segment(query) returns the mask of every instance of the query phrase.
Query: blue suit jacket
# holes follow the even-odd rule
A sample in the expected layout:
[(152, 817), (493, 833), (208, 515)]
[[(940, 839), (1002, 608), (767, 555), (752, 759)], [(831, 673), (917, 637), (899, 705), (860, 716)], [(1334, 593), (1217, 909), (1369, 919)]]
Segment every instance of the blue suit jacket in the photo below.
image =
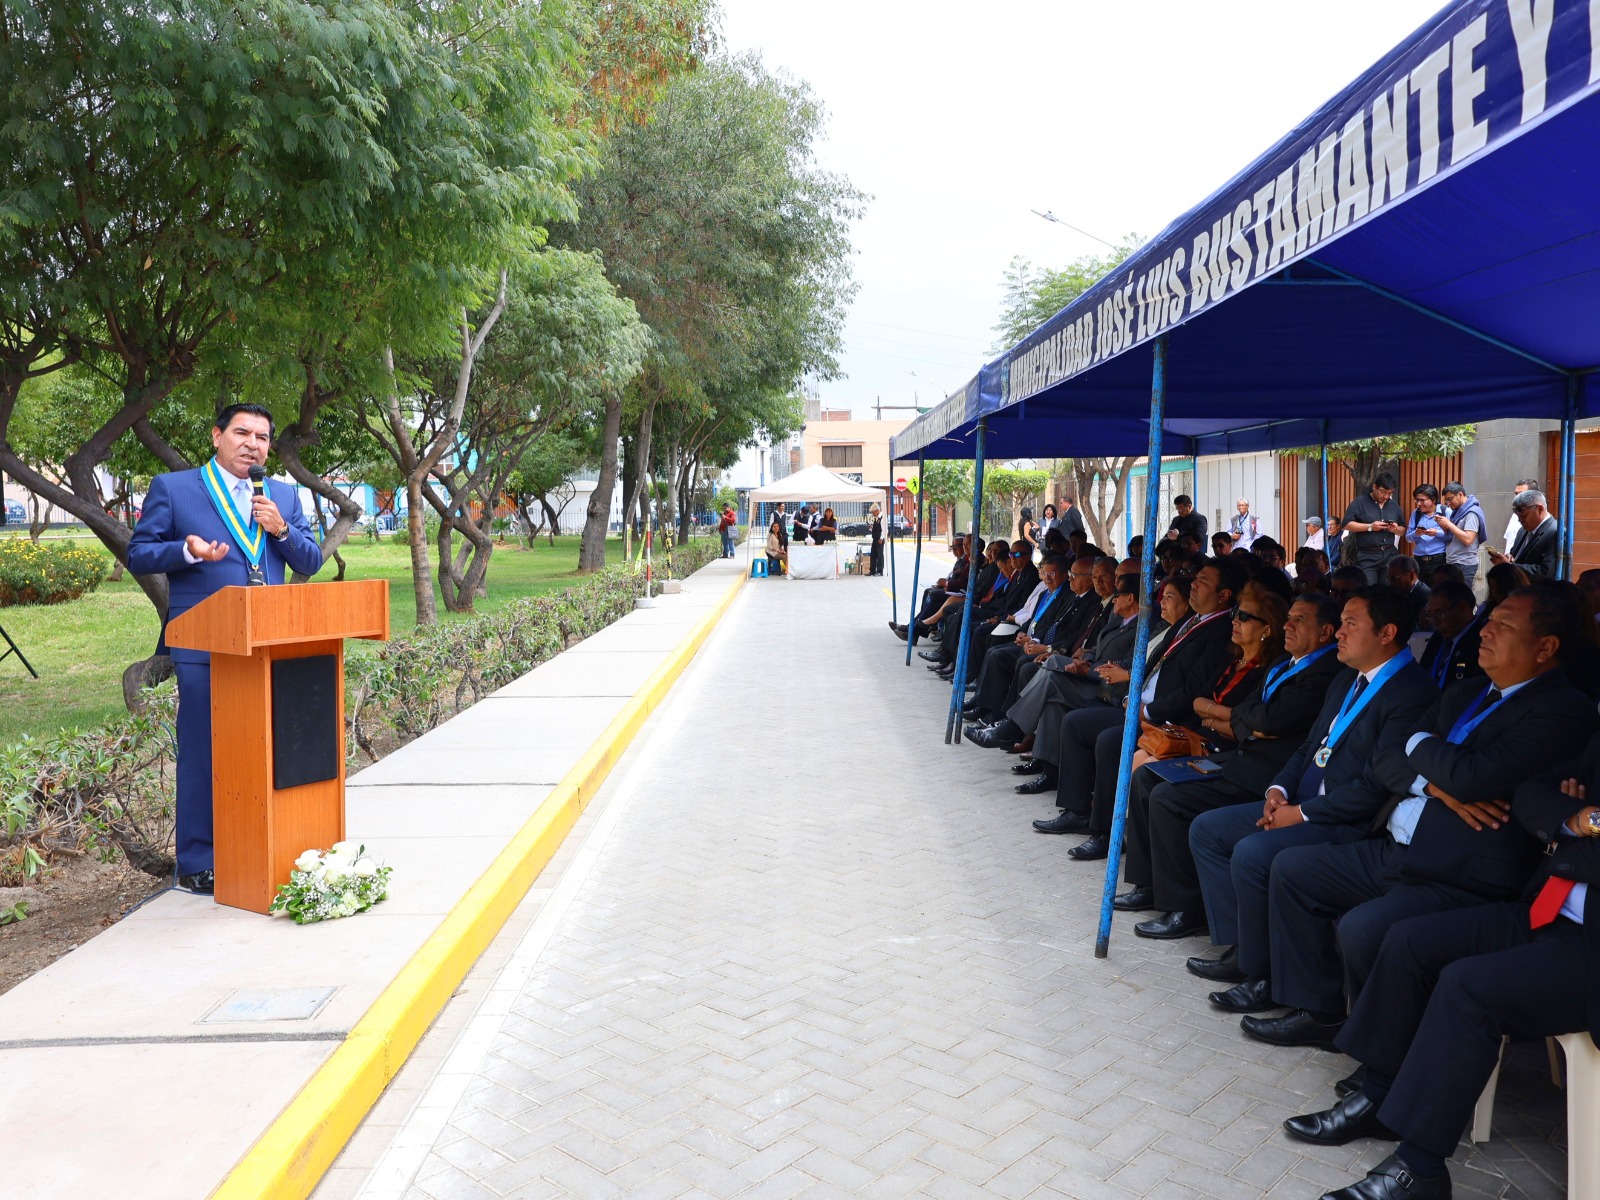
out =
[[(168, 622), (181, 615), (224, 586), (247, 584), (247, 561), (205, 491), (199, 468), (154, 477), (127, 550), (128, 568), (138, 574), (167, 574), (169, 582)], [(270, 584), (282, 584), (285, 577), (285, 566), (311, 576), (322, 566), (322, 555), (299, 504), (297, 489), (270, 479), (266, 481), (267, 493), (289, 524), (287, 536), (281, 541), (268, 536), (261, 564)], [(184, 556), (184, 540), (191, 534), (228, 545), (229, 551), (220, 561), (189, 564)], [(175, 648), (168, 650), (174, 662), (208, 663), (207, 652)]]

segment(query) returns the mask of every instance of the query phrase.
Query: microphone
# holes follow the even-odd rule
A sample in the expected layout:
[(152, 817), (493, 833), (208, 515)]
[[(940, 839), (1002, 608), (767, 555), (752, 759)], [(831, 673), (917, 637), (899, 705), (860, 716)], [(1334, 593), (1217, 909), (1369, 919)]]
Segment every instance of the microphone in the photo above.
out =
[(253, 496), (258, 498), (266, 496), (264, 483), (265, 475), (263, 467), (257, 464), (248, 467), (248, 476), (251, 481)]

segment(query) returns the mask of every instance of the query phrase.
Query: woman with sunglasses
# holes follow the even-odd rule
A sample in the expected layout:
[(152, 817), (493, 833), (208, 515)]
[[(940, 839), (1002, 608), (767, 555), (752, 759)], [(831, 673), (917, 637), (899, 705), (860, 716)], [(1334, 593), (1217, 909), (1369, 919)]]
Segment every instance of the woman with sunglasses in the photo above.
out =
[(1196, 697), (1194, 709), (1206, 738), (1223, 749), (1231, 749), (1235, 744), (1231, 721), (1233, 707), (1259, 693), (1267, 669), (1283, 652), (1283, 630), (1287, 617), (1287, 605), (1276, 593), (1252, 583), (1243, 590), (1240, 602), (1234, 613), (1232, 638), (1235, 658), (1222, 672), (1209, 696)]

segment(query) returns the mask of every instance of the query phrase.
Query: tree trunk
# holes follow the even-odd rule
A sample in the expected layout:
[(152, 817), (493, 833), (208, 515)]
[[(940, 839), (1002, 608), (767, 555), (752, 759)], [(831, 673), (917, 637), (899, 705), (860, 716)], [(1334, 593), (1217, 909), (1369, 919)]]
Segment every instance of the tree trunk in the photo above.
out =
[(580, 549), (578, 568), (581, 573), (604, 569), (610, 507), (618, 473), (618, 454), (623, 400), (617, 396), (607, 398), (602, 429), (599, 477), (589, 500)]
[(438, 618), (435, 595), (428, 561), (425, 524), (425, 502), (422, 495), (424, 488), (423, 482), (413, 473), (408, 476), (405, 483), (408, 505), (407, 525), (417, 623), (418, 627), (436, 625)]
[(651, 449), (654, 409), (659, 398), (659, 391), (654, 391), (641, 417), (634, 441), (634, 468), (632, 478), (633, 494), (625, 497), (624, 512), (631, 512), (636, 503), (639, 507), (642, 515), (643, 527), (646, 532), (650, 531), (648, 506), (644, 501), (644, 491), (652, 475), (651, 466)]

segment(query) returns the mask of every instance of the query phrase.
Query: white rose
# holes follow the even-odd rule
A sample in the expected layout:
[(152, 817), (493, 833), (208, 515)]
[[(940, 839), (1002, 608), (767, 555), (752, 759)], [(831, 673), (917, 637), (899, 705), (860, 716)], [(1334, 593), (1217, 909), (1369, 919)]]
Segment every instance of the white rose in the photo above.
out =
[(319, 851), (313, 850), (308, 850), (295, 860), (294, 866), (297, 870), (309, 872), (315, 869), (322, 862), (322, 857)]
[(375, 861), (369, 857), (363, 857), (356, 862), (353, 868), (353, 873), (358, 876), (367, 877), (375, 875), (379, 868)]
[(348, 874), (348, 866), (342, 862), (337, 863), (331, 860), (324, 863), (324, 878), (328, 884), (335, 886), (341, 884)]
[(337, 843), (330, 848), (333, 853), (347, 856), (353, 859), (359, 854), (362, 848), (361, 843), (351, 840), (346, 840)]

